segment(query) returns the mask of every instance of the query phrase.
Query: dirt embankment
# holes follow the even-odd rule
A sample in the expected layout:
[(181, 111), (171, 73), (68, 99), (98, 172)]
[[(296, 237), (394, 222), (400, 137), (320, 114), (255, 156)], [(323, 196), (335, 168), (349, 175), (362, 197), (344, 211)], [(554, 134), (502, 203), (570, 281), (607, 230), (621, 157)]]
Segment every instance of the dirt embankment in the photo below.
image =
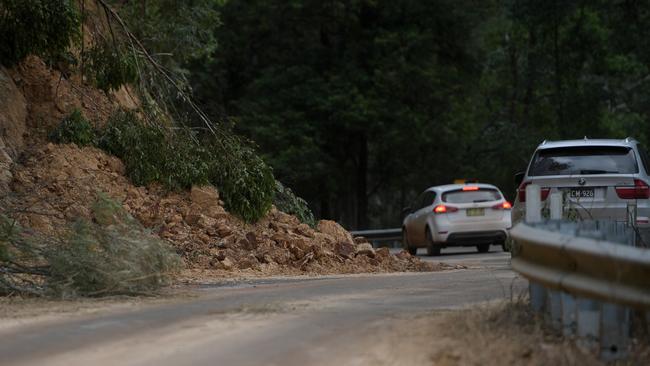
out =
[(4, 210), (17, 217), (21, 225), (45, 235), (57, 235), (77, 218), (90, 218), (90, 208), (98, 193), (103, 192), (122, 202), (125, 208), (145, 226), (173, 245), (187, 263), (189, 277), (210, 275), (229, 276), (242, 273), (271, 275), (280, 274), (317, 274), (435, 270), (440, 268), (404, 253), (392, 256), (386, 248), (375, 250), (367, 243), (355, 243), (350, 234), (333, 221), (321, 221), (315, 229), (301, 223), (294, 217), (274, 209), (256, 224), (247, 224), (225, 211), (217, 190), (212, 187), (197, 187), (185, 192), (168, 192), (158, 186), (136, 187), (125, 177), (125, 168), (120, 160), (96, 148), (80, 148), (74, 145), (54, 145), (46, 142), (47, 132), (77, 108), (98, 128), (116, 108), (134, 108), (138, 100), (125, 88), (116, 93), (107, 94), (83, 83), (79, 77), (70, 77), (49, 68), (38, 57), (30, 57), (12, 70), (0, 69), (0, 123), (0, 203)]

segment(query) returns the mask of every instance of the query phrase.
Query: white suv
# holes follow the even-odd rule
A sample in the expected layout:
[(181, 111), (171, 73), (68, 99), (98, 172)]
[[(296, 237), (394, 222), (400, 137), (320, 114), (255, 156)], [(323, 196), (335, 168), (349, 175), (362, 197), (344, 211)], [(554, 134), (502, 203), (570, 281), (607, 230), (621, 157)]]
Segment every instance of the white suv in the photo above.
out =
[(526, 186), (533, 183), (540, 186), (542, 203), (546, 205), (549, 194), (560, 191), (563, 195), (565, 208), (568, 206), (575, 219), (609, 219), (626, 221), (628, 203), (636, 203), (638, 210), (637, 218), (642, 224), (650, 214), (649, 160), (645, 151), (636, 140), (629, 138), (624, 140), (602, 139), (588, 139), (546, 142), (539, 145), (534, 153), (526, 171), (516, 175), (515, 180), (518, 187), (512, 215), (514, 223), (520, 221), (525, 215)]
[(511, 226), (511, 204), (506, 201), (498, 188), (488, 184), (454, 184), (432, 187), (426, 190), (419, 196), (414, 207), (405, 209), (410, 212), (403, 221), (402, 231), (404, 248), (414, 255), (419, 247), (427, 247), (427, 255), (439, 255), (442, 248), (453, 246), (476, 246), (479, 252), (487, 252), (492, 244), (499, 244), (503, 246)]

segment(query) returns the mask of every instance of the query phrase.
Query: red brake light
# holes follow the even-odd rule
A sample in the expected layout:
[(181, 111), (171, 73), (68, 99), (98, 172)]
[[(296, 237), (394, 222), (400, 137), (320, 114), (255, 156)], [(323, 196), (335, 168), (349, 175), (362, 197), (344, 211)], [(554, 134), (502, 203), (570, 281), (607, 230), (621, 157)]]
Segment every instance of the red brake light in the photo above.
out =
[(550, 193), (550, 188), (546, 187), (542, 188), (541, 189), (541, 200), (544, 201), (547, 199)]
[(526, 187), (532, 183), (530, 182), (522, 182), (517, 190), (518, 194), (519, 201), (523, 203), (524, 202), (526, 201)]
[(512, 206), (510, 202), (506, 201), (505, 202), (492, 206), (493, 209), (498, 210), (508, 210), (512, 209)]
[(458, 208), (451, 206), (442, 205), (438, 205), (433, 209), (434, 213), (439, 214), (445, 213), (456, 212), (458, 211)]
[(619, 198), (626, 199), (646, 199), (650, 198), (650, 186), (645, 182), (639, 179), (634, 179), (634, 186), (619, 186), (615, 187), (616, 192)]
[(477, 186), (465, 186), (461, 189), (464, 191), (478, 191), (479, 189), (479, 187)]
[[(518, 189), (517, 190), (519, 201), (523, 203), (524, 202), (526, 201), (526, 187), (532, 183), (530, 182), (522, 182)], [(542, 187), (540, 190), (541, 200), (545, 201), (550, 193), (550, 188), (546, 187)]]

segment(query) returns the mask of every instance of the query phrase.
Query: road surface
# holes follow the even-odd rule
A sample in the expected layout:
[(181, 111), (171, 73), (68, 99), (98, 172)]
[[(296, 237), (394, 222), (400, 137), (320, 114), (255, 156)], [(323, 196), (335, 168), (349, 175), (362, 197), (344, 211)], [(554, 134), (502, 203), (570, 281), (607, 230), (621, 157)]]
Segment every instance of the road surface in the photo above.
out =
[(512, 292), (523, 292), (525, 281), (518, 279), (509, 267), (509, 255), (494, 248), (491, 253), (481, 254), (465, 249), (450, 249), (439, 257), (421, 257), (426, 260), (442, 261), (457, 264), (464, 263), (469, 268), (434, 273), (334, 276), (311, 278), (281, 278), (245, 281), (225, 286), (205, 286), (198, 289), (200, 296), (167, 304), (143, 307), (134, 311), (115, 312), (26, 325), (0, 330), (0, 365), (263, 365), (310, 365), (363, 364), (358, 343), (377, 336), (371, 333), (374, 325), (398, 320), (402, 316), (435, 310), (458, 308), (482, 301), (510, 298)]
[[(510, 253), (503, 252), (500, 246), (492, 245), (488, 253), (478, 253), (475, 247), (454, 247), (443, 249), (440, 256), (425, 256), (426, 249), (418, 249), (418, 257), (426, 261), (441, 262), (453, 265), (463, 265), (471, 268), (500, 269), (509, 268)], [(402, 249), (393, 249), (394, 252), (398, 252)]]

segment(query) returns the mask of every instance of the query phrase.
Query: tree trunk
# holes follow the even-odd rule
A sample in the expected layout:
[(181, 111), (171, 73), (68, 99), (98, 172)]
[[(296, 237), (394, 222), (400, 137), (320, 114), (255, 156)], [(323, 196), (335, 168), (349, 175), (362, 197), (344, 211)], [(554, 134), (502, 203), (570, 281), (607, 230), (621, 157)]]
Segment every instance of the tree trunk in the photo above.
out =
[(554, 3), (554, 31), (553, 35), (554, 51), (555, 77), (556, 99), (556, 108), (558, 121), (557, 126), (564, 126), (563, 98), (562, 83), (559, 40), (559, 21), (560, 23), (558, 5), (556, 0)]
[(368, 225), (368, 204), (367, 185), (368, 163), (368, 144), (365, 132), (361, 132), (358, 136), (358, 158), (356, 184), (357, 208), (357, 214), (356, 223), (357, 229), (366, 229)]
[(321, 183), (319, 188), (320, 202), (320, 210), (319, 215), (321, 219), (331, 219), (332, 217), (330, 206), (330, 200), (329, 193), (325, 185)]

